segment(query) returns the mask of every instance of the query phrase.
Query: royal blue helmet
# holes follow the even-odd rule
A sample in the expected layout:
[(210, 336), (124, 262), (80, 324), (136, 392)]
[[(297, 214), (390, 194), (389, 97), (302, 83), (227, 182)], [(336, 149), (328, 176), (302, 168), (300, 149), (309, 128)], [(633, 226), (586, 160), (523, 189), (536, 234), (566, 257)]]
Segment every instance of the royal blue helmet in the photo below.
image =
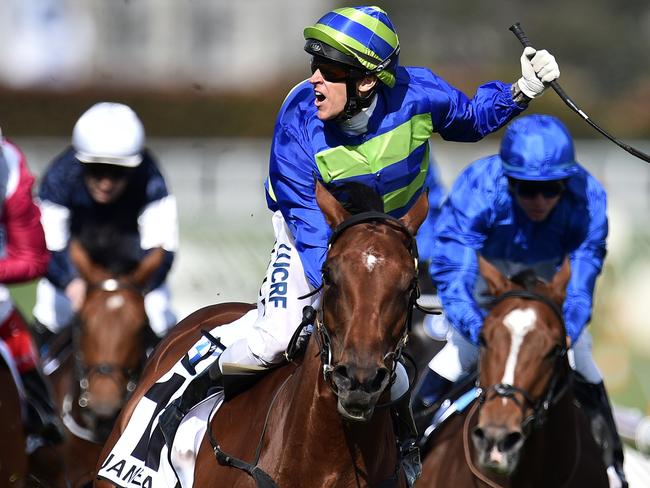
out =
[(573, 141), (566, 127), (555, 116), (536, 114), (518, 118), (509, 125), (501, 142), (500, 155), (504, 172), (507, 176), (519, 180), (542, 181), (565, 179), (569, 177), (577, 171)]

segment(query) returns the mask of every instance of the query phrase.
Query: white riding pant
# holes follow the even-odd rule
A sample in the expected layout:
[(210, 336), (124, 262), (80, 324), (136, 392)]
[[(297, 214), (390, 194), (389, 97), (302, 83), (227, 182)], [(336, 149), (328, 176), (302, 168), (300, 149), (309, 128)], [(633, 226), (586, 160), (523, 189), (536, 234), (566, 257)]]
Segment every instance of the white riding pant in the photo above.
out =
[[(429, 363), (429, 367), (436, 373), (453, 382), (457, 381), (460, 377), (474, 369), (478, 360), (479, 352), (478, 347), (473, 344), (454, 328), (450, 327), (447, 337), (447, 343)], [(592, 338), (588, 331), (584, 330), (569, 350), (568, 355), (569, 362), (572, 368), (583, 375), (589, 383), (596, 384), (603, 382), (603, 377), (592, 356)]]
[[(75, 314), (72, 308), (71, 302), (62, 289), (55, 287), (47, 278), (43, 278), (37, 283), (36, 296), (36, 303), (33, 310), (33, 315), (41, 324), (54, 333), (58, 333), (73, 322)], [(177, 322), (176, 316), (171, 307), (171, 295), (168, 286), (165, 284), (147, 293), (144, 298), (145, 311), (151, 328), (158, 337), (163, 337)]]
[(302, 320), (302, 309), (308, 305), (318, 308), (319, 294), (300, 300), (299, 297), (308, 294), (312, 289), (305, 275), (300, 257), (295, 247), (293, 238), (281, 213), (277, 210), (272, 217), (272, 222), (276, 241), (271, 252), (269, 264), (259, 294), (256, 313), (250, 312), (241, 318), (214, 331), (226, 348), (220, 358), (220, 364), (233, 364), (265, 367), (282, 361), (284, 353), (293, 334)]

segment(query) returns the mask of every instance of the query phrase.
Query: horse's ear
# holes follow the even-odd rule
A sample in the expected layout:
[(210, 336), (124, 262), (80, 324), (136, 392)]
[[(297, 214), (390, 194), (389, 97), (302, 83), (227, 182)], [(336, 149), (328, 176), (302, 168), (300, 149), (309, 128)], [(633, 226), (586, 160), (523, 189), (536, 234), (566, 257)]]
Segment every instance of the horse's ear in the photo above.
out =
[(566, 295), (566, 291), (571, 275), (571, 269), (569, 257), (565, 257), (563, 264), (553, 277), (550, 284), (551, 298), (560, 305), (563, 303)]
[(496, 297), (512, 289), (513, 287), (512, 283), (493, 265), (482, 256), (479, 254), (478, 259), (480, 273), (486, 281), (490, 294)]
[(329, 226), (333, 228), (337, 226), (351, 215), (318, 180), (316, 183), (316, 199), (319, 206), (322, 211)]
[(428, 190), (424, 190), (421, 194), (413, 206), (409, 210), (400, 220), (409, 231), (414, 235), (415, 235), (420, 226), (427, 216), (429, 204), (428, 199)]
[(71, 239), (68, 247), (68, 251), (70, 259), (82, 278), (89, 283), (93, 283), (101, 281), (108, 277), (108, 272), (103, 268), (94, 263), (85, 249), (77, 239)]
[(144, 288), (148, 281), (149, 281), (153, 274), (160, 266), (163, 262), (166, 253), (164, 249), (159, 247), (152, 250), (141, 260), (136, 269), (132, 271), (123, 278), (138, 288)]

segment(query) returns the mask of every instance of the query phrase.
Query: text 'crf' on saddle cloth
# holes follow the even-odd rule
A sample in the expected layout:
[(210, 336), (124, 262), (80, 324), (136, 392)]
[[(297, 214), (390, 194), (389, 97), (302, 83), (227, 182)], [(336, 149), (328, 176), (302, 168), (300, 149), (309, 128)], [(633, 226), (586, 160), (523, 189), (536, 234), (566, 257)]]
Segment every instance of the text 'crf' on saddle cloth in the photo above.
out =
[(219, 393), (210, 396), (195, 407), (185, 416), (176, 433), (171, 451), (167, 445), (165, 437), (159, 423), (161, 414), (169, 404), (181, 396), (191, 382), (217, 360), (223, 350), (207, 337), (202, 337), (179, 362), (153, 385), (138, 403), (124, 431), (98, 471), (98, 476), (124, 488), (173, 488), (180, 482), (183, 487), (191, 487), (193, 480), (193, 464), (211, 412), (216, 403), (223, 401), (223, 395)]

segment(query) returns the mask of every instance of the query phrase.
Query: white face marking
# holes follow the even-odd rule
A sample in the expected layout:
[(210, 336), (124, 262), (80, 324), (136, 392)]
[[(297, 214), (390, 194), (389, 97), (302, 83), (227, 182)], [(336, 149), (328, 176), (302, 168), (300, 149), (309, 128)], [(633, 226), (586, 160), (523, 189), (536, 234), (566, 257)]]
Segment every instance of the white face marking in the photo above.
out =
[(367, 251), (369, 252), (364, 253), (365, 263), (365, 265), (368, 270), (368, 271), (372, 272), (375, 267), (377, 264), (382, 262), (384, 258), (379, 258), (371, 253), (371, 251)]
[(519, 350), (527, 333), (534, 328), (537, 318), (536, 312), (530, 308), (524, 309), (517, 309), (510, 312), (506, 315), (503, 322), (510, 332), (511, 336), (511, 341), (509, 353), (506, 362), (504, 374), (501, 383), (510, 385), (514, 385), (514, 378)]
[(107, 299), (106, 304), (107, 308), (111, 310), (113, 310), (121, 307), (124, 303), (125, 302), (124, 298), (120, 295), (112, 295)]

